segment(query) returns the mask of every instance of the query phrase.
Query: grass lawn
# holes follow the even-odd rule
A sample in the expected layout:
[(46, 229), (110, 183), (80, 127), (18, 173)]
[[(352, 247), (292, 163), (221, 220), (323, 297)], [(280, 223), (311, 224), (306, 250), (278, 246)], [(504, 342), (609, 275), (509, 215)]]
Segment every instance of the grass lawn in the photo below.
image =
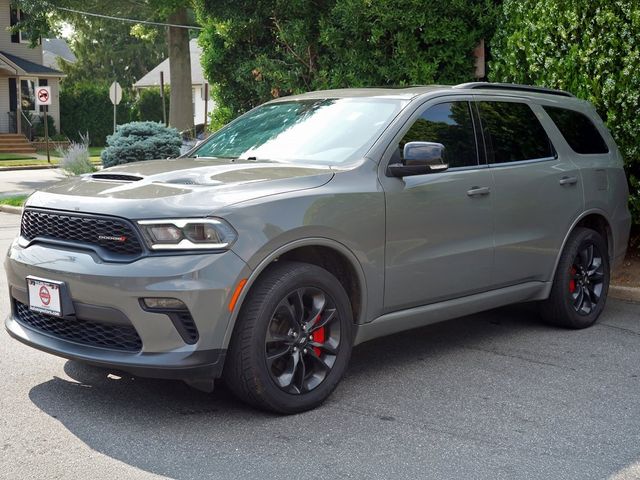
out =
[(21, 153), (6, 153), (0, 152), (0, 161), (9, 160), (18, 160), (33, 159), (37, 158), (34, 155)]
[(22, 206), (27, 197), (27, 195), (19, 195), (17, 196), (13, 196), (4, 198), (0, 198), (0, 204), (6, 205), (17, 206), (19, 207)]
[[(52, 149), (51, 148), (49, 153), (51, 158), (61, 158), (61, 156), (57, 150)], [(37, 151), (37, 154), (41, 155), (46, 156), (46, 150), (42, 149)]]
[(52, 165), (57, 165), (61, 159), (52, 157), (49, 165), (46, 159), (43, 160), (34, 158), (19, 160), (6, 160), (0, 159), (0, 168), (5, 167), (26, 166), (39, 165), (37, 166)]

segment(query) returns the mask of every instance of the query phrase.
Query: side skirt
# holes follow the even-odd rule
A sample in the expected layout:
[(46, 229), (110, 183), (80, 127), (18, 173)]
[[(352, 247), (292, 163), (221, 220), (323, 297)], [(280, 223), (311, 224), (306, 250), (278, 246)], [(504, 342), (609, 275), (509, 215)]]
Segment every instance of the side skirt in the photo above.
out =
[(529, 301), (542, 300), (548, 297), (552, 282), (528, 282), (521, 284), (459, 298), (390, 313), (381, 316), (366, 324), (359, 325), (354, 343), (356, 345), (380, 337), (411, 329), (425, 326), (443, 321), (468, 315), (510, 304)]

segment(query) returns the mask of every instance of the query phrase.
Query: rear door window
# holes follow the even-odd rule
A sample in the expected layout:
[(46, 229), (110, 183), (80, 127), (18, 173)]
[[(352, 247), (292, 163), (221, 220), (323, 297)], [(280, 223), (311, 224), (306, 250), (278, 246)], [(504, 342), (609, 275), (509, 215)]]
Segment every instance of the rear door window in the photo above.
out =
[(591, 120), (585, 115), (576, 111), (557, 107), (543, 106), (544, 109), (554, 122), (569, 145), (576, 153), (583, 154), (601, 154), (609, 152), (608, 146)]
[(481, 121), (489, 163), (504, 163), (549, 158), (555, 156), (555, 152), (546, 132), (540, 123), (535, 114), (527, 104), (515, 102), (481, 101), (477, 103)]

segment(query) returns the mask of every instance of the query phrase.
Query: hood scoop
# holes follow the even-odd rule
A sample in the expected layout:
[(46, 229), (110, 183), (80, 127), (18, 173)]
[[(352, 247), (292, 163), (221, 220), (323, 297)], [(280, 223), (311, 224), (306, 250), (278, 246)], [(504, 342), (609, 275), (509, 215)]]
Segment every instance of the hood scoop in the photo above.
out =
[(114, 181), (123, 182), (133, 182), (138, 181), (143, 179), (143, 177), (135, 175), (124, 174), (108, 173), (96, 173), (91, 175), (91, 179), (102, 180)]

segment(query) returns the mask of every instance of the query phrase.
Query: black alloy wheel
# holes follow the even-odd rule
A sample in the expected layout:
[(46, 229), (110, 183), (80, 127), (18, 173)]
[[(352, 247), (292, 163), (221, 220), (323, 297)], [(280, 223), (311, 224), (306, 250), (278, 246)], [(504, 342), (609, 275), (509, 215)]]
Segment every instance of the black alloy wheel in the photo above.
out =
[(597, 245), (591, 243), (586, 245), (578, 253), (574, 259), (571, 269), (571, 277), (569, 283), (569, 291), (573, 307), (578, 314), (583, 315), (588, 315), (595, 309), (602, 296), (604, 285), (604, 266), (602, 253), (598, 249)]
[(544, 320), (548, 323), (563, 327), (577, 329), (588, 327), (595, 323), (605, 307), (610, 277), (609, 259), (606, 241), (597, 231), (583, 227), (577, 227), (568, 237), (558, 262), (549, 297), (541, 303), (541, 313)]
[(268, 267), (251, 287), (241, 307), (228, 350), (223, 375), (225, 382), (238, 398), (249, 404), (262, 409), (287, 414), (297, 413), (317, 407), (328, 398), (343, 376), (351, 354), (353, 338), (353, 316), (349, 297), (339, 280), (326, 270), (316, 265), (290, 261), (277, 261)]
[(317, 388), (327, 376), (335, 362), (341, 339), (340, 322), (334, 300), (325, 292), (315, 287), (302, 287), (288, 293), (278, 304), (270, 320), (265, 341), (265, 351), (267, 367), (272, 379), (279, 388), (290, 394), (301, 394)]

